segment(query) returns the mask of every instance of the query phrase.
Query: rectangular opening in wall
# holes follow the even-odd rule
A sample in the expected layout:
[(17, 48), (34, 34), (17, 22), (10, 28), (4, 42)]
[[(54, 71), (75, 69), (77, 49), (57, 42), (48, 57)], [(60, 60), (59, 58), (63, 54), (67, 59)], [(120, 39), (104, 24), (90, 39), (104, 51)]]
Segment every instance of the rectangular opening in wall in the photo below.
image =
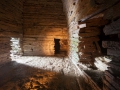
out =
[(55, 54), (60, 54), (60, 39), (54, 39), (55, 46), (54, 44), (54, 46)]
[(12, 53), (10, 55), (12, 60), (13, 60), (21, 56), (22, 56), (22, 51), (20, 43), (20, 38), (11, 37), (11, 41), (10, 39), (11, 43), (11, 48), (13, 49), (9, 52)]
[(54, 38), (54, 55), (57, 56), (55, 55), (60, 56), (67, 56), (67, 48), (68, 46), (67, 39), (58, 39)]

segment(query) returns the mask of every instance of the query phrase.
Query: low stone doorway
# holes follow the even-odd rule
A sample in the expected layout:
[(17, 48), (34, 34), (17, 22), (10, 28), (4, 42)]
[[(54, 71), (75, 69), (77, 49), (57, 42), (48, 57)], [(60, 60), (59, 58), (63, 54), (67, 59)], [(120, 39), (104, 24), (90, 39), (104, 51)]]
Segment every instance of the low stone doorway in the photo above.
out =
[(55, 54), (60, 54), (60, 39), (54, 39), (54, 43), (55, 43), (54, 47), (55, 51)]

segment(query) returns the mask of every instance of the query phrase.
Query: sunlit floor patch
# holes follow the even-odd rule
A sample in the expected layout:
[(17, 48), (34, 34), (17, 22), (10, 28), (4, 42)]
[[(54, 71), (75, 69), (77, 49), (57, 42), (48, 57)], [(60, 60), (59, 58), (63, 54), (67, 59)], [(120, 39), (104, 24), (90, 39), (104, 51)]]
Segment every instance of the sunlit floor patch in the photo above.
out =
[(31, 67), (40, 69), (45, 70), (53, 71), (59, 73), (59, 72), (63, 72), (65, 75), (74, 76), (75, 74), (74, 75), (75, 71), (74, 68), (71, 67), (71, 64), (69, 60), (67, 59), (69, 58), (61, 57), (29, 57), (26, 56), (22, 57), (17, 58), (19, 59), (14, 59), (14, 61), (16, 61), (18, 63), (29, 66)]
[(111, 57), (105, 56), (99, 56), (101, 57), (96, 57), (95, 60), (94, 65), (95, 63), (95, 66), (99, 69), (97, 70), (103, 71), (108, 70), (109, 65), (106, 64), (112, 61)]

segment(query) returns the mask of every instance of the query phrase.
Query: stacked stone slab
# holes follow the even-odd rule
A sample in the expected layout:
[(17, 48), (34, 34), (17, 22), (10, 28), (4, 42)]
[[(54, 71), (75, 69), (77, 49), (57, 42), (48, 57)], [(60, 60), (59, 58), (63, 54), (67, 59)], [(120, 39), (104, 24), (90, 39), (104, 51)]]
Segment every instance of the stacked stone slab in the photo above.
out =
[(80, 25), (85, 24), (86, 26), (82, 28), (80, 28), (79, 34), (79, 38), (80, 42), (79, 43), (79, 48), (78, 46), (79, 50), (80, 62), (84, 63), (85, 64), (89, 64), (94, 65), (94, 58), (97, 56), (101, 55), (101, 49), (98, 43), (99, 39), (100, 41), (99, 36), (100, 35), (102, 30), (101, 31), (100, 27), (108, 23), (108, 21), (103, 19), (104, 18), (99, 17), (101, 18), (96, 18), (90, 19), (85, 22), (81, 22), (79, 23)]
[[(109, 69), (105, 71), (105, 74), (103, 80), (104, 85), (103, 90), (109, 90), (107, 89), (112, 90), (119, 90), (120, 88), (120, 57), (119, 59), (120, 55), (120, 41), (119, 36), (118, 38), (114, 38), (114, 40), (110, 38), (109, 37), (109, 41), (104, 41), (102, 42), (102, 46), (105, 48), (107, 48), (107, 55), (113, 56), (112, 57), (112, 61), (108, 63), (107, 62), (108, 68)], [(120, 24), (119, 26), (120, 22), (120, 19), (117, 20), (105, 26), (103, 30), (105, 34), (105, 35), (109, 35), (110, 36), (114, 34), (116, 34), (116, 37), (120, 32)]]

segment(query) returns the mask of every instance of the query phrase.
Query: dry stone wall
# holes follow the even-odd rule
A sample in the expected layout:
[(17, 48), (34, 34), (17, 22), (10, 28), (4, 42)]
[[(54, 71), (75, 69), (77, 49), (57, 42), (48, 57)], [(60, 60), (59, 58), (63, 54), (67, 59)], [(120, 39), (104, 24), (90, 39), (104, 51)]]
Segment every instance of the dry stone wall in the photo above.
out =
[[(80, 52), (81, 54), (80, 50), (81, 46), (80, 48), (79, 43), (81, 42), (80, 40), (80, 36), (83, 36), (81, 35), (85, 36), (83, 34), (87, 34), (85, 33), (80, 33), (82, 30), (83, 32), (88, 30), (84, 30), (87, 29), (83, 27), (86, 27), (86, 23), (81, 23), (80, 25), (78, 21), (84, 17), (88, 14), (89, 14), (96, 10), (98, 8), (94, 8), (93, 5), (92, 7), (89, 0), (73, 0), (75, 1), (71, 0), (63, 0), (65, 10), (68, 22), (69, 34), (69, 55), (70, 61), (71, 59), (73, 63), (77, 66), (78, 62), (80, 62), (81, 58), (80, 57)], [(81, 64), (78, 65), (82, 68), (78, 70), (83, 74), (81, 74), (83, 77), (85, 82), (90, 84), (92, 88), (92, 90), (100, 90), (100, 89), (94, 81), (83, 71), (82, 70), (84, 66), (85, 65), (81, 66), (83, 65)], [(88, 32), (91, 32), (92, 32), (93, 28), (92, 29), (91, 31), (89, 29)], [(96, 38), (94, 38), (97, 40), (100, 40)], [(86, 41), (88, 40), (86, 39), (85, 39)], [(85, 60), (82, 61), (85, 62)], [(96, 28), (95, 29), (96, 31)]]
[(66, 14), (67, 19), (68, 23), (69, 33), (69, 47), (70, 45), (69, 50), (69, 56), (73, 61), (77, 62), (79, 61), (79, 57), (78, 52), (79, 54), (79, 48), (78, 50), (79, 42), (80, 42), (79, 39), (80, 35), (79, 37), (79, 30), (80, 32), (81, 28), (86, 27), (86, 23), (84, 24), (77, 24), (79, 23), (78, 21), (97, 10), (99, 7), (95, 7), (95, 4), (92, 4), (93, 2), (89, 0), (62, 0), (64, 5), (64, 11)]
[(22, 20), (23, 4), (23, 0), (1, 0), (0, 3), (0, 52), (1, 50), (0, 55), (0, 64), (2, 64), (11, 60), (10, 58), (10, 54), (11, 46), (10, 47), (11, 42), (11, 40), (10, 42), (11, 38), (17, 37), (21, 38), (22, 36), (23, 31), (22, 30)]
[(67, 51), (67, 45), (63, 42), (68, 39), (67, 30), (67, 23), (65, 18), (65, 14), (63, 12), (63, 6), (61, 0), (51, 0), (51, 2), (50, 2), (46, 0), (43, 1), (39, 0), (29, 0), (24, 3), (24, 11), (23, 15), (24, 21), (23, 26), (24, 24), (24, 32), (23, 49), (24, 55), (31, 55), (35, 56), (44, 55), (54, 55), (54, 48), (55, 44), (54, 43), (54, 39), (60, 39), (61, 51)]
[[(103, 0), (62, 0), (64, 5), (64, 11), (65, 11), (68, 23), (69, 33), (69, 57), (76, 66), (78, 66), (78, 62), (81, 63), (81, 62), (85, 65), (89, 66), (90, 62), (94, 67), (94, 60), (92, 55), (94, 55), (96, 56), (103, 53), (101, 53), (101, 48), (100, 48), (98, 43), (99, 39), (99, 37), (98, 37), (101, 33), (102, 29), (100, 28), (105, 27), (103, 26), (110, 23), (106, 20), (103, 19), (114, 20), (115, 20), (119, 18), (119, 4), (119, 0), (107, 0), (109, 1)], [(90, 77), (89, 79), (87, 75), (84, 71), (83, 73), (84, 75), (82, 76), (86, 76), (83, 78), (87, 79), (88, 78), (89, 80), (85, 82), (92, 84), (90, 85), (94, 85), (93, 88), (97, 87), (98, 88), (99, 88)], [(105, 87), (105, 89), (103, 90), (110, 90), (108, 89), (114, 90), (116, 90), (111, 88), (106, 88), (106, 86), (108, 87), (111, 85), (109, 84), (115, 83), (110, 81), (112, 79), (106, 78), (110, 80), (106, 82), (106, 85), (104, 81)], [(116, 33), (115, 29), (113, 32), (112, 32), (107, 29), (105, 30), (109, 33)], [(113, 52), (113, 51), (109, 51), (114, 53), (115, 55), (119, 55), (119, 52), (115, 51), (116, 53)], [(111, 65), (115, 68), (116, 65)], [(79, 66), (82, 67), (82, 64)], [(92, 18), (90, 21), (91, 16)], [(103, 63), (105, 64), (104, 61)], [(117, 10), (118, 12), (116, 12)], [(93, 15), (94, 17), (92, 17)], [(102, 16), (102, 20), (101, 18)], [(109, 50), (108, 48), (108, 52)], [(108, 54), (110, 55), (110, 53)], [(107, 68), (106, 66), (105, 68)], [(116, 68), (118, 68), (117, 66)], [(84, 68), (80, 68), (82, 69)], [(105, 12), (102, 12), (103, 11)], [(117, 24), (116, 25), (117, 27)], [(86, 53), (87, 52), (89, 53)], [(111, 54), (113, 55), (112, 53)], [(91, 57), (92, 56), (92, 59)], [(90, 81), (92, 82), (89, 82)], [(101, 88), (102, 90), (102, 87)]]
[(106, 48), (107, 50), (107, 55), (111, 56), (111, 58), (112, 56), (111, 61), (107, 62), (106, 65), (108, 65), (107, 69), (105, 71), (104, 78), (103, 76), (103, 81), (104, 85), (103, 90), (109, 90), (107, 89), (112, 90), (119, 90), (120, 88), (120, 57), (119, 59), (120, 55), (120, 38), (118, 37), (111, 37), (114, 35), (118, 36), (118, 35), (120, 32), (119, 26), (120, 22), (119, 23), (120, 19), (119, 19), (115, 21), (114, 21), (111, 23), (105, 26), (103, 30), (106, 36), (107, 34), (109, 37), (109, 39), (108, 40), (104, 40), (102, 43), (103, 48)]

